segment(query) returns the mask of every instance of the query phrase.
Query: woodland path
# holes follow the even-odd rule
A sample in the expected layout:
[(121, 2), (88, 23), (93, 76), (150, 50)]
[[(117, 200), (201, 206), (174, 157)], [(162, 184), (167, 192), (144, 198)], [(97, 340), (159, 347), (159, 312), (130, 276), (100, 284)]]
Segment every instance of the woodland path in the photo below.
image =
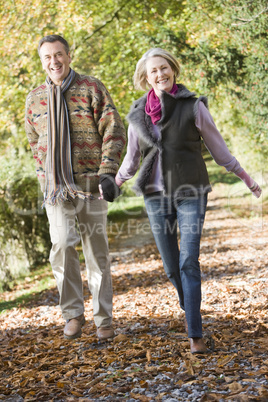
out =
[[(92, 318), (92, 307), (84, 273), (86, 317), (87, 321), (81, 338), (71, 342), (63, 339), (62, 332), (64, 323), (57, 305), (57, 292), (55, 288), (43, 292), (25, 304), (4, 312), (0, 316), (1, 333), (0, 344), (0, 400), (11, 401), (135, 401), (268, 401), (268, 327), (267, 306), (268, 232), (267, 215), (259, 214), (254, 219), (244, 215), (253, 215), (250, 205), (242, 211), (238, 201), (226, 208), (226, 198), (220, 198), (218, 193), (211, 196), (202, 240), (200, 261), (202, 266), (203, 290), (202, 312), (205, 342), (215, 350), (210, 355), (199, 358), (191, 355), (183, 324), (183, 316), (179, 308), (175, 291), (165, 276), (159, 255), (153, 243), (135, 249), (135, 239), (130, 253), (112, 254), (112, 268), (114, 292), (114, 324), (117, 335), (112, 342), (98, 343)], [(2, 297), (13, 298), (10, 292)]]

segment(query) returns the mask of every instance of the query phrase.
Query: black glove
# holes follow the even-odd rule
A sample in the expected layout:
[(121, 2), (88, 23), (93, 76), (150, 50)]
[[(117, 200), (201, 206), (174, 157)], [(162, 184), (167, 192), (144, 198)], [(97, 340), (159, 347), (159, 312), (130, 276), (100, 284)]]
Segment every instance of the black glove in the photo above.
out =
[(120, 194), (120, 189), (116, 183), (115, 180), (115, 174), (113, 174), (107, 173), (109, 174), (104, 174), (100, 175), (100, 177), (99, 182), (102, 188), (103, 193), (103, 197), (106, 201), (113, 202), (115, 198), (117, 198)]

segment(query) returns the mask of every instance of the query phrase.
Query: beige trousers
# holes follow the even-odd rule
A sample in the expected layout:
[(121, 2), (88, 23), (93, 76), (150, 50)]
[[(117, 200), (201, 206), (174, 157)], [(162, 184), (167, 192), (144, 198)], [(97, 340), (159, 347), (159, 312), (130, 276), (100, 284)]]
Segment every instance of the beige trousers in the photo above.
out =
[(59, 302), (62, 312), (63, 318), (67, 320), (78, 316), (84, 313), (84, 306), (83, 291), (79, 260), (78, 254), (76, 248), (81, 238), (86, 265), (89, 289), (92, 295), (94, 321), (97, 327), (101, 327), (110, 326), (112, 321), (112, 285), (108, 244), (106, 229), (107, 215), (108, 206), (106, 201), (98, 199), (98, 194), (94, 194), (94, 199), (86, 202), (78, 199), (61, 203), (54, 206), (46, 205), (46, 210), (49, 222), (52, 247), (50, 254), (50, 261), (57, 285), (60, 297)]

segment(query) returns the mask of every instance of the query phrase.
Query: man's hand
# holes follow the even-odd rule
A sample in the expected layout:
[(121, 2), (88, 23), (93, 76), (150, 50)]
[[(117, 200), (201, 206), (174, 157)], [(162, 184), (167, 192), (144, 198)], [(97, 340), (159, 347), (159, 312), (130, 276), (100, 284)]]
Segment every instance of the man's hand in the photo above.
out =
[(100, 183), (99, 187), (101, 196), (100, 199), (104, 199), (109, 202), (113, 202), (115, 198), (117, 198), (120, 194), (120, 190), (118, 186), (115, 181), (115, 174), (102, 174), (104, 175), (100, 175), (99, 183)]

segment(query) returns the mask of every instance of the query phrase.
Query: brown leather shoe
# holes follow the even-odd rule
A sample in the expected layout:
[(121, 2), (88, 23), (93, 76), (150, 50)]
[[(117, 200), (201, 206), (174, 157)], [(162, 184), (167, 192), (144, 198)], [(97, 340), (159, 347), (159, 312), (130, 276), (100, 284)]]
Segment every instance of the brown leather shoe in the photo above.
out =
[(85, 319), (84, 314), (66, 321), (66, 324), (64, 330), (64, 338), (67, 339), (74, 339), (80, 337), (82, 333), (81, 328), (85, 323)]
[(97, 328), (97, 335), (100, 340), (105, 340), (111, 338), (113, 338), (115, 335), (114, 330), (112, 326), (108, 327), (101, 327)]
[(206, 346), (204, 342), (203, 338), (189, 338), (190, 345), (190, 349), (192, 354), (202, 354), (209, 353), (210, 351)]

